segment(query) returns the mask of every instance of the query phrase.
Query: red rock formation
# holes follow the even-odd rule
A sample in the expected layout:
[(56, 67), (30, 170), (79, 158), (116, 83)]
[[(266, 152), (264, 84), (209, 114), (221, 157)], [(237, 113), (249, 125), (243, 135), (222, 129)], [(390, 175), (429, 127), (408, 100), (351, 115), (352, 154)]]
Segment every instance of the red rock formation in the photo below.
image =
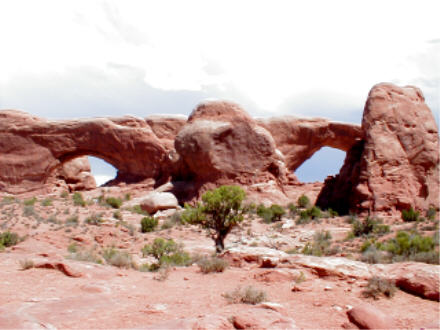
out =
[(0, 152), (2, 156), (0, 160), (0, 190), (15, 193), (41, 188), (48, 180), (54, 170), (64, 163), (79, 156), (92, 155), (101, 158), (118, 168), (118, 176), (130, 180), (150, 177), (158, 180), (169, 175), (168, 172), (170, 160), (166, 150), (144, 120), (131, 117), (117, 119), (95, 118), (97, 119), (53, 121), (44, 120), (19, 111), (8, 110), (0, 112)]
[(362, 124), (362, 129), (364, 133), (364, 141), (355, 145), (348, 153), (344, 164), (338, 176), (326, 180), (323, 190), (318, 198), (318, 204), (324, 207), (330, 206), (340, 211), (351, 210), (357, 212), (392, 212), (412, 207), (423, 210), (430, 206), (439, 206), (439, 144), (438, 129), (432, 114), (425, 102), (422, 93), (418, 88), (409, 86), (401, 88), (391, 84), (384, 83), (374, 86), (370, 92), (365, 106)]
[(235, 180), (244, 184), (266, 181), (272, 179), (283, 180), (286, 172), (282, 156), (276, 152), (276, 145), (270, 133), (265, 129), (261, 127), (241, 108), (237, 105), (229, 102), (217, 101), (211, 101), (200, 104), (191, 114), (186, 125), (181, 130), (177, 136), (175, 142), (176, 149), (194, 179), (199, 182), (217, 182), (223, 179)]
[(267, 129), (272, 135), (278, 148), (284, 156), (285, 162), (290, 171), (294, 171), (317, 151), (325, 146), (347, 151), (354, 145), (356, 141), (362, 139), (363, 135), (360, 125), (346, 123), (334, 122), (319, 118), (307, 119), (302, 119), (291, 116), (273, 118), (257, 120), (257, 123)]
[(67, 185), (70, 191), (84, 190), (88, 190), (96, 188), (96, 182), (91, 172), (91, 167), (87, 157), (86, 156), (82, 157), (79, 157), (72, 160), (64, 163), (56, 175), (56, 177), (64, 181)]

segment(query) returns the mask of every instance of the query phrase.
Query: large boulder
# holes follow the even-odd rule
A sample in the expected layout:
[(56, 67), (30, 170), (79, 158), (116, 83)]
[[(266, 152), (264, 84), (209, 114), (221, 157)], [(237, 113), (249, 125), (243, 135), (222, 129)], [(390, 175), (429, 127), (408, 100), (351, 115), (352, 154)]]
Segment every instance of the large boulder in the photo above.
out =
[(67, 185), (70, 191), (84, 190), (88, 190), (96, 188), (96, 182), (91, 172), (91, 167), (87, 156), (79, 157), (72, 160), (64, 163), (57, 174), (56, 173), (57, 178), (62, 179)]
[(355, 307), (348, 311), (347, 310), (347, 315), (350, 321), (356, 325), (361, 329), (396, 329), (397, 327), (395, 321), (391, 317), (387, 315), (379, 309), (369, 304), (364, 303)]
[(364, 111), (362, 125), (364, 140), (352, 147), (338, 176), (325, 181), (326, 186), (318, 198), (318, 205), (325, 207), (331, 207), (343, 212), (350, 210), (361, 213), (374, 212), (393, 212), (411, 208), (423, 210), (433, 206), (438, 206), (439, 198), (439, 142), (438, 129), (431, 111), (426, 104), (422, 92), (416, 87), (408, 86), (402, 88), (386, 82), (373, 87), (369, 94)]
[(141, 208), (150, 214), (153, 214), (161, 210), (171, 209), (175, 209), (179, 207), (178, 201), (176, 197), (172, 193), (168, 192), (158, 192), (154, 191), (149, 193), (144, 197), (142, 199), (140, 203)]
[(237, 181), (243, 184), (248, 184), (275, 179), (279, 181), (283, 180), (286, 173), (284, 160), (281, 154), (277, 151), (275, 142), (269, 132), (258, 124), (240, 107), (234, 103), (222, 101), (210, 101), (199, 104), (191, 114), (186, 125), (181, 129), (176, 138), (175, 143), (176, 150), (187, 167), (190, 175), (199, 182), (216, 182), (222, 179), (228, 179)]

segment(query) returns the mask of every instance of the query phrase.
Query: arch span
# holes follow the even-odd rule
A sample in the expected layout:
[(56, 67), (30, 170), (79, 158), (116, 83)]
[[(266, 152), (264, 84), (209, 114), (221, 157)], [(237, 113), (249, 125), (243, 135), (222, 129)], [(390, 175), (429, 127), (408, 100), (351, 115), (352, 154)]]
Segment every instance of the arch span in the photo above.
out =
[(0, 165), (2, 169), (0, 176), (0, 190), (15, 193), (41, 188), (60, 165), (73, 159), (83, 156), (90, 155), (101, 158), (118, 169), (118, 176), (128, 180), (136, 180), (146, 178), (151, 178), (158, 180), (169, 175), (163, 171), (169, 168), (170, 159), (167, 151), (145, 120), (131, 117), (115, 118), (100, 118), (81, 120), (52, 121), (41, 119), (19, 111), (8, 110), (0, 112)]
[(286, 116), (274, 118), (258, 120), (258, 123), (269, 131), (272, 135), (276, 143), (277, 147), (285, 157), (286, 167), (293, 172), (315, 153), (323, 147), (329, 147), (339, 149), (346, 152), (359, 140), (363, 139), (363, 133), (360, 125), (354, 124), (329, 121), (325, 119), (316, 118), (310, 119), (301, 119), (291, 116)]

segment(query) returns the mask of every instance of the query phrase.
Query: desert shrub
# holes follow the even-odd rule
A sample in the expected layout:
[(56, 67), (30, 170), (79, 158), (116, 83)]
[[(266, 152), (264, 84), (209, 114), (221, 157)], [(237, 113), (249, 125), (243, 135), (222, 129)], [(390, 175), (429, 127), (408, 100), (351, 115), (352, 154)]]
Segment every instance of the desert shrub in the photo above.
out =
[[(93, 250), (80, 250), (79, 248), (75, 248), (75, 252), (68, 251), (71, 253), (66, 257), (69, 259), (81, 261), (90, 262), (100, 264), (104, 263), (103, 262), (102, 258)], [(73, 248), (70, 249), (73, 250)]]
[(86, 205), (86, 203), (84, 199), (83, 198), (82, 194), (79, 192), (75, 192), (72, 197), (73, 201), (75, 206), (80, 206), (85, 207)]
[(406, 222), (411, 222), (418, 221), (420, 213), (417, 211), (416, 211), (411, 207), (410, 209), (406, 210), (402, 210), (401, 215), (402, 219)]
[(308, 208), (310, 204), (310, 199), (304, 194), (300, 196), (297, 201), (298, 207), (303, 208)]
[(24, 200), (23, 204), (26, 206), (32, 206), (36, 203), (37, 199), (38, 198), (34, 197), (33, 198), (25, 200)]
[(352, 222), (352, 232), (355, 237), (366, 236), (372, 234), (382, 235), (388, 233), (390, 230), (389, 226), (381, 224), (382, 220), (368, 217), (361, 221), (360, 221), (356, 219)]
[(329, 255), (330, 253), (331, 239), (331, 235), (329, 231), (319, 231), (315, 233), (312, 244), (308, 243), (303, 247), (302, 253), (308, 255), (320, 256), (325, 255)]
[(140, 205), (135, 205), (130, 209), (128, 209), (132, 212), (137, 214), (149, 216), (149, 213), (142, 209)]
[(386, 263), (388, 262), (389, 258), (383, 253), (385, 252), (378, 249), (377, 249), (375, 245), (370, 244), (367, 248), (363, 246), (363, 252), (360, 258), (361, 261), (364, 262), (371, 264)]
[(120, 211), (118, 210), (113, 213), (113, 217), (118, 220), (122, 220), (122, 215)]
[(68, 217), (65, 222), (65, 224), (70, 226), (74, 226), (78, 225), (79, 221), (78, 217), (77, 215), (73, 215), (75, 216)]
[(60, 197), (63, 198), (67, 198), (69, 194), (67, 191), (63, 191), (62, 193), (61, 191)]
[(328, 208), (325, 212), (325, 216), (328, 217), (333, 218), (339, 216), (338, 212), (332, 209), (333, 208)]
[(171, 228), (175, 226), (176, 225), (181, 225), (185, 222), (182, 219), (182, 212), (178, 211), (176, 211), (169, 217), (166, 220), (161, 226), (161, 228), (162, 230)]
[(25, 207), (24, 205), (23, 212), (23, 216), (27, 217), (36, 216), (37, 216), (37, 214), (34, 208), (34, 206), (30, 205), (26, 205)]
[(261, 217), (264, 221), (266, 223), (271, 223), (277, 221), (281, 221), (281, 217), (285, 214), (285, 210), (279, 205), (278, 204), (274, 204), (267, 208), (262, 204), (260, 204), (257, 208), (257, 215)]
[(102, 255), (106, 262), (110, 265), (121, 268), (131, 268), (132, 266), (132, 258), (130, 254), (128, 252), (124, 251), (118, 250), (112, 247), (113, 248), (108, 248), (104, 250), (103, 249)]
[(1, 206), (11, 204), (15, 202), (16, 201), (15, 197), (9, 196), (4, 196), (0, 204)]
[(320, 219), (322, 215), (320, 208), (316, 206), (314, 206), (310, 208), (302, 211), (301, 210), (299, 219), (296, 220), (296, 224), (304, 224), (308, 223), (312, 220), (314, 220), (316, 221)]
[(389, 298), (393, 297), (397, 289), (393, 282), (376, 276), (374, 276), (368, 280), (367, 287), (363, 290), (362, 295), (367, 298), (379, 299), (380, 295)]
[(127, 201), (131, 200), (131, 194), (130, 193), (126, 193), (124, 197), (125, 201)]
[(100, 226), (104, 221), (101, 214), (97, 214), (93, 213), (93, 214), (85, 219), (85, 222), (86, 224)]
[(215, 243), (217, 253), (224, 250), (224, 240), (231, 230), (239, 223), (243, 221), (245, 210), (241, 205), (246, 196), (244, 190), (237, 186), (222, 186), (212, 191), (207, 191), (202, 197), (202, 203), (193, 208), (186, 208), (182, 215), (185, 220), (193, 224), (198, 224), (207, 229)]
[(15, 245), (19, 243), (20, 240), (19, 235), (13, 232), (5, 231), (7, 232), (0, 233), (0, 250), (5, 248), (6, 247), (14, 246)]
[(68, 252), (73, 253), (79, 252), (78, 251), (78, 247), (76, 243), (74, 242), (70, 244), (69, 245), (67, 248)]
[(227, 299), (229, 303), (233, 303), (256, 304), (260, 303), (267, 300), (267, 294), (263, 291), (255, 288), (251, 286), (249, 286), (243, 289), (239, 287), (232, 292), (223, 294), (223, 297)]
[(156, 258), (158, 261), (156, 264), (150, 265), (150, 270), (158, 270), (161, 266), (166, 265), (186, 266), (191, 263), (191, 259), (188, 253), (183, 250), (183, 246), (181, 244), (177, 244), (174, 240), (170, 239), (168, 240), (161, 238), (156, 238), (151, 245), (147, 244), (141, 250), (144, 257), (150, 255)]
[(435, 208), (434, 207), (430, 207), (426, 212), (426, 218), (431, 221), (435, 220), (435, 219), (437, 212)]
[(293, 203), (289, 203), (287, 206), (287, 207), (289, 211), (289, 216), (292, 217), (296, 216), (296, 215), (298, 212), (298, 208)]
[(227, 261), (217, 257), (205, 258), (207, 257), (200, 259), (197, 263), (202, 273), (222, 272), (228, 267), (228, 263)]
[(272, 204), (270, 208), (272, 212), (273, 216), (272, 217), (272, 222), (277, 221), (281, 221), (282, 216), (285, 215), (286, 212), (285, 211), (281, 206), (277, 204)]
[(52, 204), (52, 199), (50, 198), (46, 198), (41, 201), (41, 205), (45, 207), (53, 205)]
[(158, 220), (152, 217), (148, 216), (141, 219), (141, 231), (142, 233), (151, 232), (155, 230), (155, 229), (158, 225)]
[(119, 209), (121, 206), (123, 202), (122, 201), (120, 198), (113, 197), (109, 197), (105, 199), (106, 204), (112, 207), (112, 208)]
[(21, 270), (26, 270), (30, 269), (34, 267), (34, 263), (33, 260), (29, 259), (23, 259), (19, 261), (20, 266)]

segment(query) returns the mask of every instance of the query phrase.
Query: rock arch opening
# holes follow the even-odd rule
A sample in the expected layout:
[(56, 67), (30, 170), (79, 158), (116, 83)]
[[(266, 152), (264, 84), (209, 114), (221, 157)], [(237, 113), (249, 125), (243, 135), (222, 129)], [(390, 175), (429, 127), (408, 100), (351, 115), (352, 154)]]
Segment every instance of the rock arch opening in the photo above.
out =
[(342, 151), (342, 150), (329, 147), (323, 147), (316, 152), (311, 157), (301, 164), (295, 172), (298, 179), (302, 182), (313, 182), (318, 181), (322, 182), (329, 176), (338, 174), (344, 162), (346, 152)]
[(88, 159), (90, 164), (91, 173), (95, 180), (97, 186), (101, 186), (111, 180), (115, 179), (117, 175), (117, 169), (112, 165), (100, 158), (93, 156), (88, 155)]

